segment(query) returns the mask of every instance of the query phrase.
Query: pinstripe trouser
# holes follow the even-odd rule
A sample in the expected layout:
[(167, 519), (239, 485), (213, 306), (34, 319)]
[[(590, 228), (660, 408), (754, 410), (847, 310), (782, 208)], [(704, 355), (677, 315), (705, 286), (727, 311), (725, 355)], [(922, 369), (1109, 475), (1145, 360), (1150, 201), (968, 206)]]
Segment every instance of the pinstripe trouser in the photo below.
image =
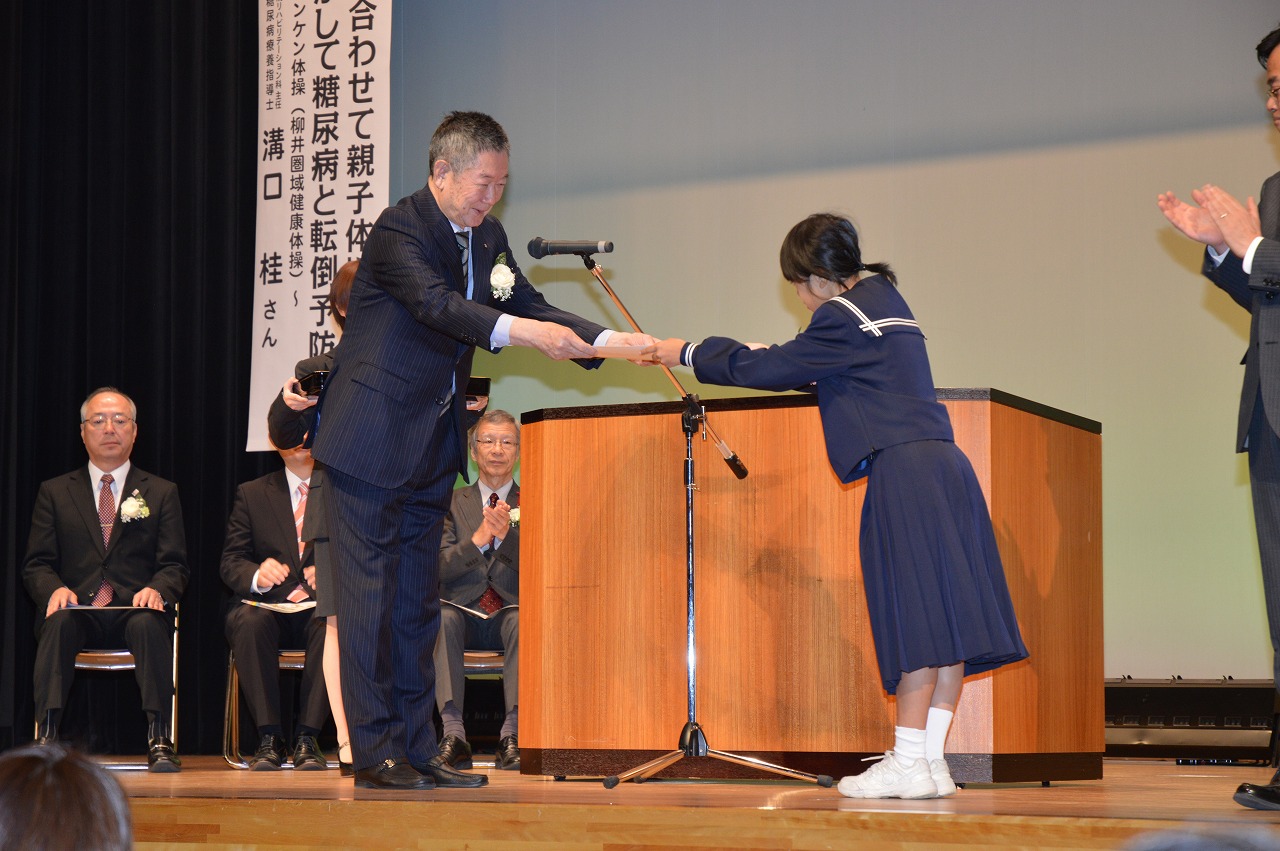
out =
[(399, 488), (384, 489), (352, 477), (331, 466), (326, 468), (327, 507), (333, 563), (339, 579), (337, 596), (342, 690), (356, 771), (373, 767), (388, 759), (406, 759), (415, 764), (425, 763), (439, 753), (433, 722), (435, 679), (433, 652), (440, 624), (439, 551), (444, 520), (457, 474), (458, 436), (453, 428), (441, 428), (424, 452), (419, 474)]
[(1273, 663), (1275, 683), (1280, 689), (1280, 439), (1266, 420), (1262, 401), (1260, 397), (1255, 402), (1253, 416), (1248, 436), (1248, 461), (1265, 601), (1274, 658)]

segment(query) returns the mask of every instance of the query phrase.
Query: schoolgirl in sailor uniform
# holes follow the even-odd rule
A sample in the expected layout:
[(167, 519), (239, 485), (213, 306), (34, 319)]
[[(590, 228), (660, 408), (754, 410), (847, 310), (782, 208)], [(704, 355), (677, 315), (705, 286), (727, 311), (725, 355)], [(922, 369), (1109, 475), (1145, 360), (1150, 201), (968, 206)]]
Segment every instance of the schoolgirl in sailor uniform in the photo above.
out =
[(791, 342), (767, 347), (713, 336), (697, 344), (671, 338), (656, 345), (653, 358), (671, 366), (692, 366), (700, 382), (778, 391), (802, 388), (816, 391), (829, 461), (843, 483), (868, 477), (861, 520), (860, 559), (875, 647), (884, 688), (898, 697), (894, 748), (863, 774), (841, 779), (838, 789), (847, 796), (921, 798), (953, 794), (956, 790), (943, 755), (943, 746), (965, 677), (1026, 658), (985, 500), (968, 459), (955, 444), (948, 412), (937, 400), (921, 329), (896, 287), (896, 279), (887, 264), (863, 264), (857, 233), (847, 218), (817, 213), (791, 228), (781, 248), (781, 271), (813, 314), (811, 324)]

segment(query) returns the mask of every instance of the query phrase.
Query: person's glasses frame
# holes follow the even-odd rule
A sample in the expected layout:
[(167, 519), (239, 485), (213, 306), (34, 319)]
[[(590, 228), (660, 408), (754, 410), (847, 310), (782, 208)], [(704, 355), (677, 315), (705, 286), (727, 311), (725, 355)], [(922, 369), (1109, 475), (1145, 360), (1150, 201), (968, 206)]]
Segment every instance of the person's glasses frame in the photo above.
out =
[(490, 437), (482, 437), (475, 440), (476, 446), (487, 448), (497, 446), (505, 450), (510, 450), (517, 449), (520, 445), (518, 440), (514, 440), (507, 438), (497, 439)]
[(135, 422), (131, 416), (120, 413), (109, 415), (97, 414), (81, 421), (83, 423), (94, 429), (103, 429), (109, 419), (116, 428), (123, 428)]

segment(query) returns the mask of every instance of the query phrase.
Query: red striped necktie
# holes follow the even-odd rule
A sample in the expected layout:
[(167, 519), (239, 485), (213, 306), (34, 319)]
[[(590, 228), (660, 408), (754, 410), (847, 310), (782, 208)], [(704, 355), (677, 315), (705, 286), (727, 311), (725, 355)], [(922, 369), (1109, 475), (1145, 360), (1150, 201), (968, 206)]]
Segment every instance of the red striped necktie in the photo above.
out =
[[(105, 546), (109, 546), (116, 513), (115, 501), (112, 492), (111, 485), (114, 479), (110, 473), (102, 475), (98, 499), (98, 509), (101, 532)], [(114, 597), (114, 590), (104, 574), (92, 600), (92, 606), (97, 607), (103, 607), (108, 605)]]

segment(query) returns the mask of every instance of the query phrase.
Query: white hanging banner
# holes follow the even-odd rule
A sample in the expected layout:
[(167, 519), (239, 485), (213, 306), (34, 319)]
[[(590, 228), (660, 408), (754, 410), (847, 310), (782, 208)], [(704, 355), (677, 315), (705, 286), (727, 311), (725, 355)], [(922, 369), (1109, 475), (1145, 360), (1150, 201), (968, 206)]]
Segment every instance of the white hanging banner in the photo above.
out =
[(388, 204), (390, 76), (392, 0), (261, 0), (260, 16), (257, 207), (252, 362), (246, 451), (271, 450), (265, 421), (268, 408), (299, 360), (330, 350), (337, 342), (327, 302), (330, 285), (340, 266), (359, 257), (375, 219)]

